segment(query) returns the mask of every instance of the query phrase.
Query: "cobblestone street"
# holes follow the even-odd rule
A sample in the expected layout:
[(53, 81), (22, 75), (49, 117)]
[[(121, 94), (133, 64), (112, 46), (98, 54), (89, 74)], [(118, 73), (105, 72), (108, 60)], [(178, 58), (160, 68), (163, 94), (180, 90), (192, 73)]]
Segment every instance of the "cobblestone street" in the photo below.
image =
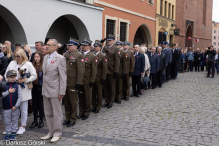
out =
[[(167, 146), (171, 145), (176, 146), (218, 146), (219, 144), (219, 93), (218, 87), (219, 75), (216, 74), (214, 79), (210, 78), (205, 78), (206, 72), (189, 72), (187, 73), (179, 74), (177, 80), (172, 80), (164, 84), (162, 88), (146, 90), (140, 98), (132, 97), (126, 102), (123, 100), (121, 106), (115, 102), (112, 109), (102, 108), (99, 114), (91, 114), (87, 121), (77, 120), (76, 125), (72, 128), (63, 127), (63, 136), (60, 141), (54, 144), (49, 141), (46, 141), (46, 145), (61, 145), (66, 146), (70, 145), (79, 146), (101, 146), (122, 145), (135, 146), (139, 145), (146, 146), (150, 145), (155, 146)], [(32, 129), (27, 128), (25, 134), (17, 136), (17, 140), (40, 140), (40, 137), (46, 135), (48, 131), (46, 126), (41, 129), (36, 128)], [(0, 123), (0, 131), (2, 134), (4, 127), (2, 120)], [(33, 120), (33, 116), (28, 116), (28, 126)], [(1, 140), (4, 135), (0, 135)]]

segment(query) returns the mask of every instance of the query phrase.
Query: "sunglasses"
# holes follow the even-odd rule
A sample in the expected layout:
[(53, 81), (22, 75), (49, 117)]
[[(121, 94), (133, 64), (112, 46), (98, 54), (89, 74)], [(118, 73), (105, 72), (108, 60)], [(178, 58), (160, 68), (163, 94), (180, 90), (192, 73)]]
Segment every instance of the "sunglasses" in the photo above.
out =
[(20, 56), (13, 56), (16, 58), (20, 58)]

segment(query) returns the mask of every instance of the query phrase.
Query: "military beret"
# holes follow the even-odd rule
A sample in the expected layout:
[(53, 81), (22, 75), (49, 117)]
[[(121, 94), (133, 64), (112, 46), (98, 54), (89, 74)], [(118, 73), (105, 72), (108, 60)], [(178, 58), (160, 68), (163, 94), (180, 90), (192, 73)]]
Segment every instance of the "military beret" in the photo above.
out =
[(130, 43), (126, 41), (125, 41), (123, 45), (127, 45), (130, 46)]
[(79, 40), (73, 39), (75, 38), (70, 38), (70, 39), (67, 45), (69, 46), (74, 45), (78, 46), (79, 44)]
[(81, 44), (81, 45), (86, 46), (91, 46), (92, 42), (91, 40), (85, 38)]

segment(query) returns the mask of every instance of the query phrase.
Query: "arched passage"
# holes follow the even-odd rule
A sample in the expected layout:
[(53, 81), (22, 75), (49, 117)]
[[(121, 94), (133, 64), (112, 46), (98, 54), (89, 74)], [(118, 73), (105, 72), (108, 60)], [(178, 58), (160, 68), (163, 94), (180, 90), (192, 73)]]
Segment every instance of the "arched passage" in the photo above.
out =
[(27, 44), (26, 34), (25, 33), (23, 28), (21, 24), (15, 16), (15, 15), (11, 13), (8, 9), (1, 5), (0, 6), (0, 38), (0, 42), (5, 42), (3, 41), (7, 40), (11, 41), (12, 44), (19, 43), (24, 44), (22, 45)]
[(55, 20), (51, 26), (46, 36), (46, 38), (53, 38), (57, 39), (57, 41), (63, 44), (67, 43), (70, 37), (80, 40), (81, 43), (85, 38), (91, 39), (89, 37), (89, 35), (87, 29), (81, 20), (77, 17), (73, 15), (64, 15)]
[(166, 30), (163, 28), (161, 28), (158, 33), (158, 44), (162, 44), (162, 42), (166, 41), (166, 35), (165, 34)]
[(188, 37), (193, 38), (192, 32), (192, 28), (190, 24), (187, 28), (186, 35), (186, 39), (185, 43), (186, 41), (185, 46), (188, 47), (193, 47), (192, 44), (193, 44), (193, 40), (191, 38), (191, 40), (187, 38), (190, 38)]
[(148, 44), (149, 47), (151, 47), (153, 43), (152, 42), (152, 38), (151, 33), (147, 25), (146, 24), (142, 24), (137, 30), (134, 38), (134, 44), (140, 44), (144, 43)]

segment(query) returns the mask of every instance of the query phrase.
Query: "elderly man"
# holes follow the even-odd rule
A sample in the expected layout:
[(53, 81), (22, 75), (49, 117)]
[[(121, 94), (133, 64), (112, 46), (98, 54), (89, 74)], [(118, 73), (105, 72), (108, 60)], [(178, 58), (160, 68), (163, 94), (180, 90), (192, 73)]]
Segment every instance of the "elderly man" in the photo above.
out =
[(163, 51), (162, 49), (162, 53), (164, 53), (166, 57), (166, 70), (163, 81), (167, 81), (165, 82), (169, 81), (170, 72), (172, 59), (172, 52), (170, 48), (168, 48), (168, 43), (167, 42), (163, 42), (162, 47)]
[(47, 43), (47, 53), (49, 54), (44, 57), (43, 68), (43, 80), (42, 93), (43, 97), (44, 107), (45, 116), (49, 132), (46, 136), (40, 138), (43, 140), (46, 140), (51, 138), (52, 136), (51, 142), (55, 142), (59, 140), (61, 138), (62, 134), (62, 125), (63, 117), (61, 105), (62, 99), (65, 94), (66, 88), (67, 79), (66, 72), (66, 61), (64, 57), (60, 55), (56, 52), (58, 46), (58, 42), (54, 39), (50, 39)]
[[(156, 83), (156, 74), (159, 70), (160, 64), (160, 59), (158, 55), (157, 53), (156, 55), (156, 49), (157, 48), (153, 47), (152, 46), (151, 53), (148, 55), (151, 67), (150, 72), (150, 77), (152, 81), (152, 89), (155, 89)], [(150, 89), (150, 85), (149, 83), (149, 87)]]
[(200, 63), (202, 55), (202, 53), (201, 53), (199, 48), (197, 48), (195, 54), (194, 52), (194, 57), (195, 71), (199, 70), (197, 71), (199, 71), (200, 67)]
[(160, 65), (159, 69), (157, 73), (157, 77), (156, 75), (157, 79), (157, 83), (159, 87), (162, 87), (162, 82), (163, 72), (165, 72), (166, 68), (166, 58), (164, 53), (162, 53), (162, 48), (160, 45), (157, 49), (157, 53), (160, 59)]

